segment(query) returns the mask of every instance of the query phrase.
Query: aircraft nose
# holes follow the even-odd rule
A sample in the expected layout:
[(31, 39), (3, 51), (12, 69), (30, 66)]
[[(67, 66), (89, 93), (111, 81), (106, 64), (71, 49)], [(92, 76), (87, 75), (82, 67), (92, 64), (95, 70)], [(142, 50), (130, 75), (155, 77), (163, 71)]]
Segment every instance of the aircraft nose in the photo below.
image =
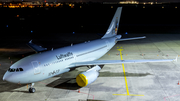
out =
[(3, 79), (3, 81), (6, 80), (6, 76), (4, 74)]
[(3, 77), (3, 80), (6, 81), (11, 82), (11, 78), (13, 77), (11, 73), (6, 72)]
[(9, 74), (6, 72), (3, 77), (3, 79), (4, 81), (8, 79), (7, 78)]

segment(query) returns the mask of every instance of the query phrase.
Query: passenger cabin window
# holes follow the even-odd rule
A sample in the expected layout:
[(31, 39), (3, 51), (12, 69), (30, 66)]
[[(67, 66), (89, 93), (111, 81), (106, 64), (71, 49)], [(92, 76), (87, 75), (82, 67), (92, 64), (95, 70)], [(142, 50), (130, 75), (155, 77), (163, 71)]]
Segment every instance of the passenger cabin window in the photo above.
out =
[(13, 68), (9, 68), (8, 71), (11, 72), (19, 72), (24, 70), (21, 68), (15, 68), (17, 69)]

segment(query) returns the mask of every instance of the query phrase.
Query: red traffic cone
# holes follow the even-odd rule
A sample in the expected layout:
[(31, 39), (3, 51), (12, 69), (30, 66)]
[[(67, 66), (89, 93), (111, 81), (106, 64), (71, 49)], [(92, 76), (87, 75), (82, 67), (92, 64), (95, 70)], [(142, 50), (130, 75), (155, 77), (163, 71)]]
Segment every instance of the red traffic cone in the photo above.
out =
[(78, 93), (80, 93), (80, 89), (78, 89)]
[(179, 81), (178, 80), (178, 85), (180, 85)]

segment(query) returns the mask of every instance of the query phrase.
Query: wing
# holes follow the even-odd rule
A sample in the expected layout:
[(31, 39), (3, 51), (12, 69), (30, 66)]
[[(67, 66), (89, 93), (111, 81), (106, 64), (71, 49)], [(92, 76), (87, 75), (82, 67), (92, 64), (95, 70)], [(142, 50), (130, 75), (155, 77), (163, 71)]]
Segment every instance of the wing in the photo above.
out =
[(177, 56), (176, 59), (166, 59), (152, 60), (99, 60), (93, 61), (81, 62), (77, 62), (70, 65), (76, 66), (80, 66), (93, 65), (100, 65), (111, 64), (115, 64), (130, 63), (141, 63), (156, 62), (166, 62), (177, 61)]
[(30, 43), (27, 43), (28, 46), (38, 53), (39, 52), (41, 52), (47, 50), (47, 48), (43, 48), (42, 46), (38, 46), (38, 45), (32, 43), (32, 39), (31, 41), (28, 42)]
[(116, 41), (123, 41), (130, 40), (141, 39), (146, 38), (144, 35), (143, 37), (139, 37), (129, 38), (120, 39), (116, 39)]

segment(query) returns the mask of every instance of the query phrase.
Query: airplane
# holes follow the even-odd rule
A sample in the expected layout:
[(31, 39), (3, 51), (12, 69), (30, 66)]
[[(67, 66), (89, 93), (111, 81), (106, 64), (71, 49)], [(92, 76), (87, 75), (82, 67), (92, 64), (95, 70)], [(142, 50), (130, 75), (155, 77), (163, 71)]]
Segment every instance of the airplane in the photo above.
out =
[(56, 49), (50, 50), (48, 51), (47, 49), (32, 43), (32, 39), (30, 42), (29, 40), (28, 46), (30, 46), (35, 52), (36, 50), (36, 54), (30, 55), (21, 59), (10, 66), (10, 67), (6, 72), (3, 77), (3, 81), (4, 80), (8, 82), (20, 84), (29, 84), (29, 92), (33, 94), (36, 90), (34, 87), (34, 83), (50, 78), (63, 73), (68, 72), (74, 68), (76, 68), (82, 66), (87, 66), (91, 68), (81, 73), (76, 77), (76, 81), (77, 83), (80, 87), (84, 87), (92, 83), (96, 80), (99, 75), (99, 71), (101, 70), (104, 65), (109, 64), (135, 63), (157, 62), (168, 62), (175, 61), (175, 59), (170, 59), (148, 60), (97, 60), (101, 57), (107, 53), (118, 41), (122, 41), (147, 38), (145, 36), (141, 37), (127, 38), (121, 39), (122, 35), (117, 35), (121, 13), (122, 11), (122, 7), (118, 7), (112, 20), (107, 31), (104, 36), (100, 39), (98, 39), (88, 42), (73, 45)]

